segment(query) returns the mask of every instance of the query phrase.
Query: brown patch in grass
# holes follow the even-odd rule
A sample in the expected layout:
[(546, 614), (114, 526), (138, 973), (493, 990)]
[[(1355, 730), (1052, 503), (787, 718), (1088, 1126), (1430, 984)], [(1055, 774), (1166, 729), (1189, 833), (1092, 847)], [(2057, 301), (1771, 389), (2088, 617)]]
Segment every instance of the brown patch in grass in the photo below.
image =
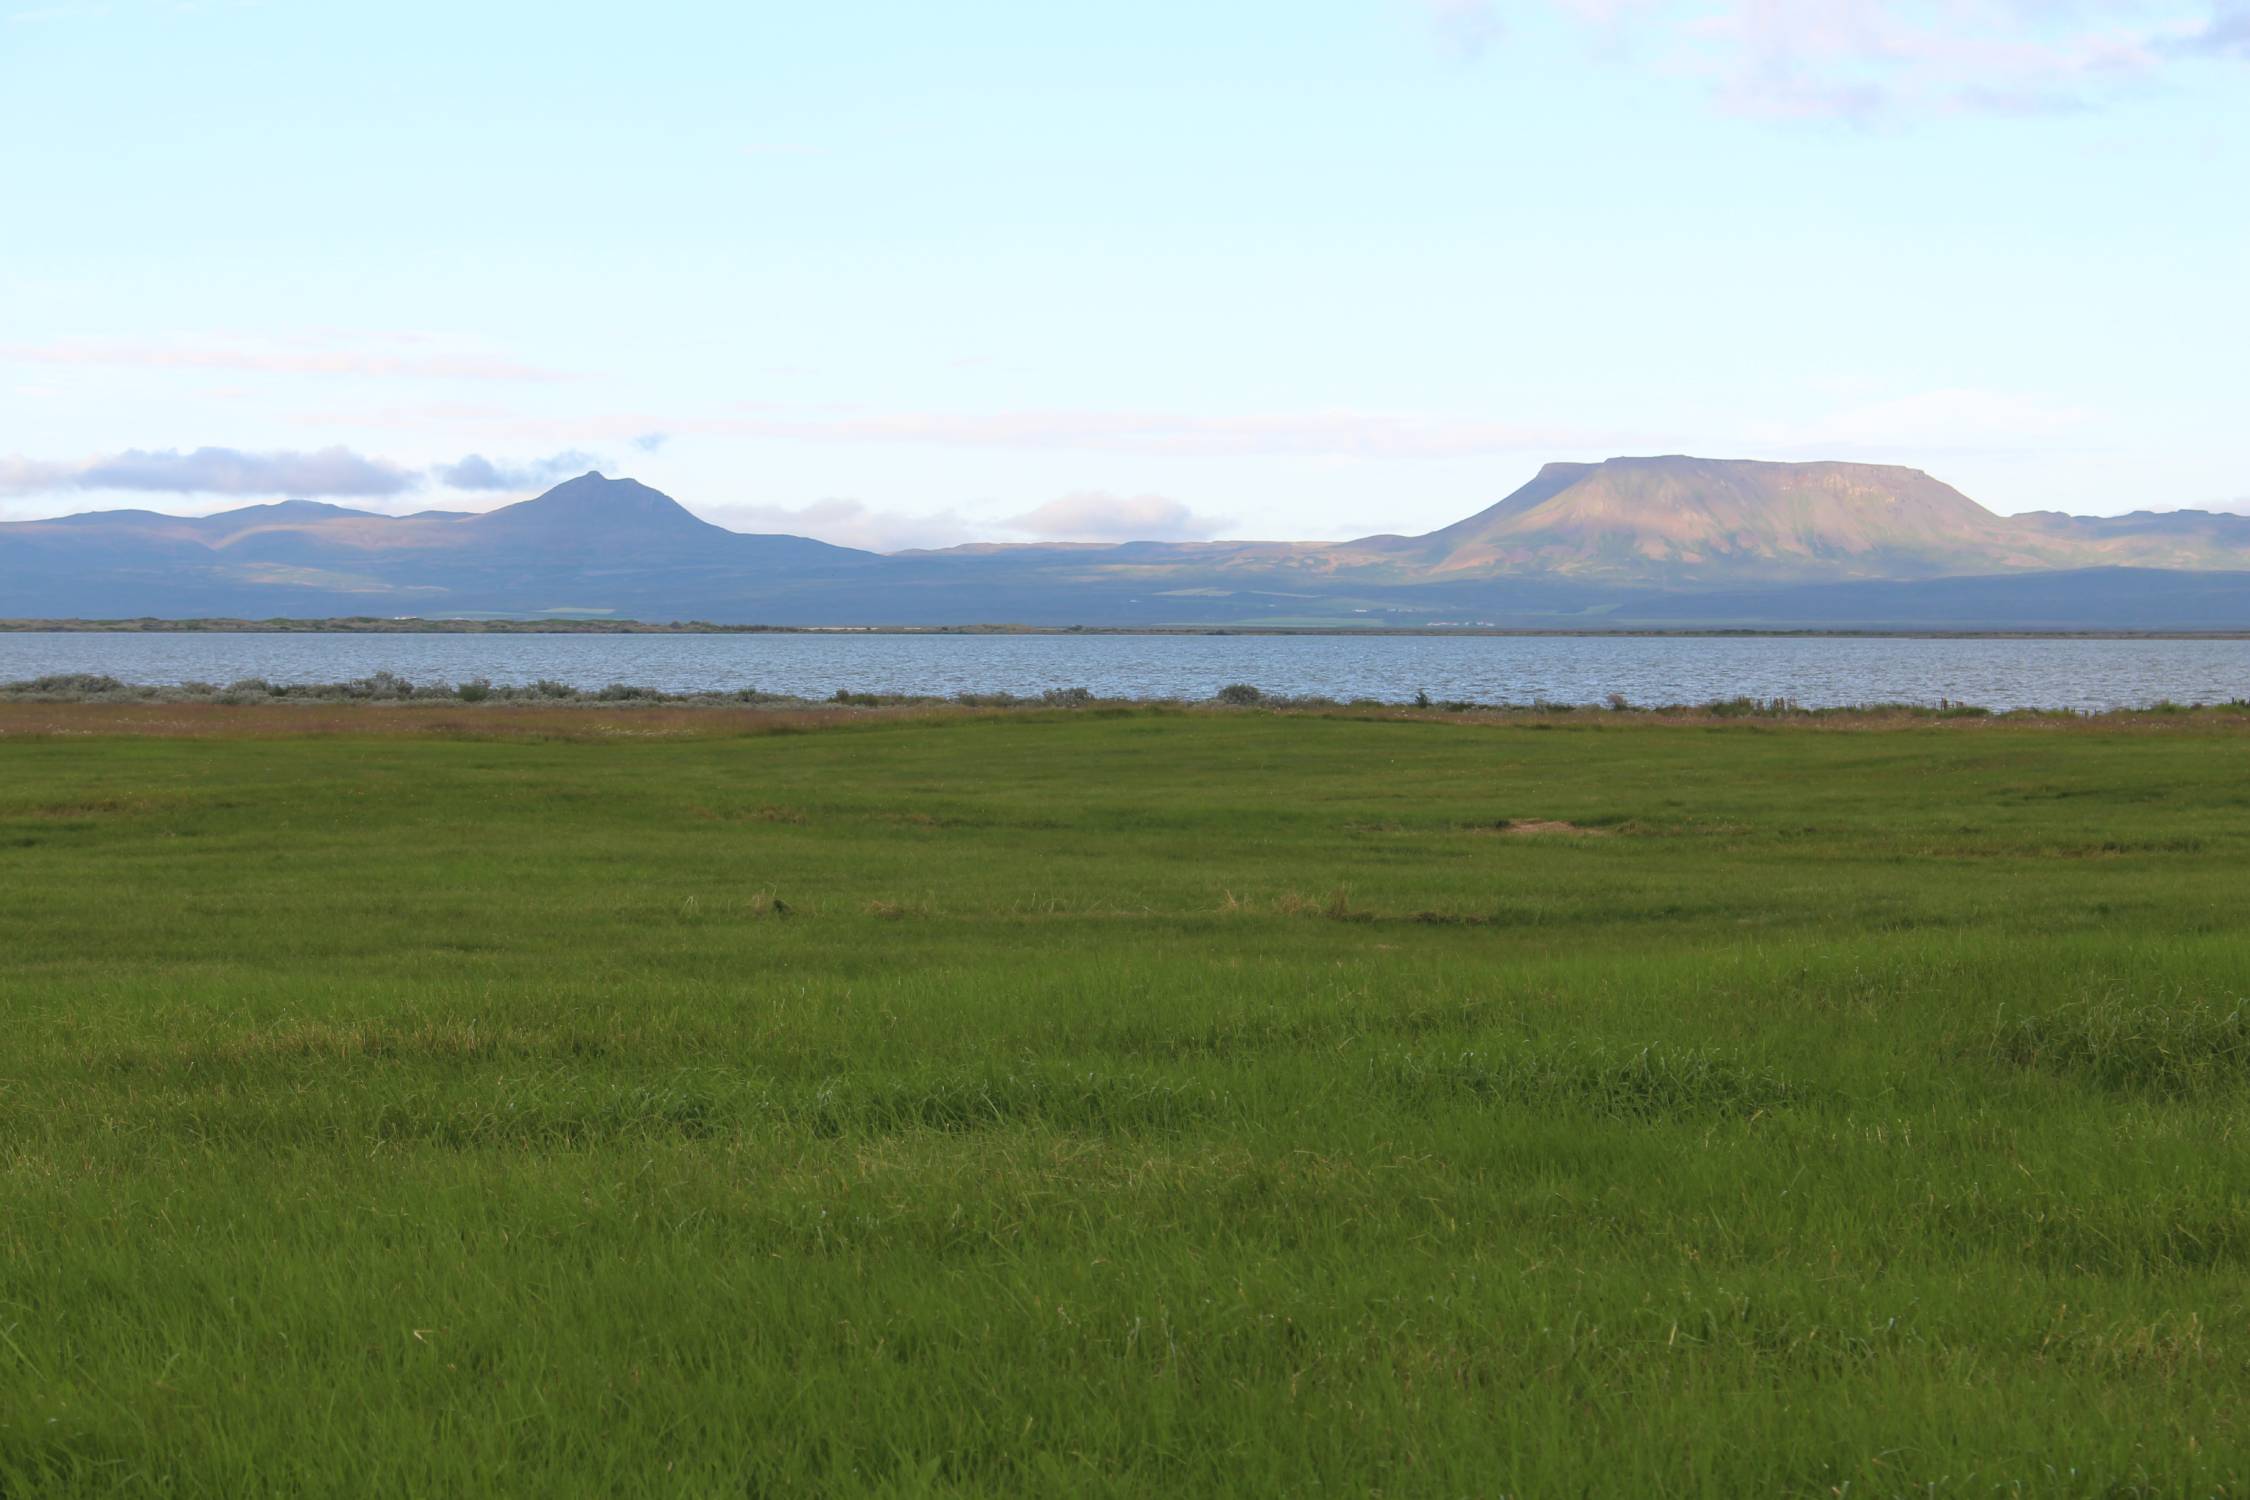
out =
[(809, 820), (804, 813), (792, 808), (776, 806), (764, 806), (748, 810), (732, 809), (720, 812), (700, 803), (688, 808), (689, 813), (697, 819), (708, 822), (740, 823), (744, 822), (795, 825), (805, 825)]
[(1489, 831), (1503, 836), (1524, 837), (1572, 836), (1579, 837), (1613, 837), (1614, 829), (1580, 825), (1561, 820), (1543, 819), (1516, 819), (1496, 824)]
[(506, 705), (323, 703), (234, 704), (216, 703), (57, 703), (0, 700), (0, 738), (132, 737), (262, 739), (339, 736), (599, 741), (648, 738), (720, 738), (808, 732), (888, 720), (985, 718), (1002, 711), (942, 706), (914, 706), (897, 708)]
[(1374, 920), (1372, 913), (1353, 908), (1350, 903), (1348, 889), (1340, 887), (1325, 899), (1305, 896), (1294, 892), (1286, 893), (1276, 900), (1275, 909), (1278, 914), (1293, 917), (1318, 917), (1330, 920), (1357, 922)]
[(0, 806), (0, 819), (10, 820), (71, 822), (148, 813), (163, 807), (179, 805), (176, 799), (163, 799), (153, 796), (94, 798), (71, 802), (14, 807)]

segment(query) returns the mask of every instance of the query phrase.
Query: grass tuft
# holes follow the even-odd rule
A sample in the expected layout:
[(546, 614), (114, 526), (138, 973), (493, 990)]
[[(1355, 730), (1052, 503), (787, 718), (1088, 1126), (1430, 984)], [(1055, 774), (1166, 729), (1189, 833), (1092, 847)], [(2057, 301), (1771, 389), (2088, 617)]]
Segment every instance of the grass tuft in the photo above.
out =
[(1429, 1100), (1461, 1095), (1494, 1105), (1565, 1108), (1599, 1118), (1642, 1122), (1712, 1115), (1753, 1117), (1800, 1102), (1804, 1091), (1777, 1073), (1712, 1049), (1651, 1044), (1632, 1051), (1567, 1042), (1464, 1052), (1443, 1058), (1402, 1052), (1381, 1065), (1380, 1076), (1388, 1088), (1403, 1100)]
[(2250, 1017), (2239, 1000), (2220, 1003), (2186, 1001), (2161, 1003), (2105, 998), (2038, 1015), (1999, 1019), (1987, 1044), (1991, 1053), (2007, 1064), (2084, 1081), (2106, 1089), (2178, 1096), (2238, 1088), (2250, 1082)]

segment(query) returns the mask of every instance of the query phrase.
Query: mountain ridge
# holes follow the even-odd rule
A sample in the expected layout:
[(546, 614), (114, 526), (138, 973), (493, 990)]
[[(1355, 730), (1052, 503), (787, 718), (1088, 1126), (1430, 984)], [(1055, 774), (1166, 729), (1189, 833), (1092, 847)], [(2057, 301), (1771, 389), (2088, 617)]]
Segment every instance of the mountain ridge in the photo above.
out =
[[(2166, 577), (2250, 574), (2250, 516), (2192, 510), (2081, 518), (2048, 511), (2001, 517), (1918, 468), (1838, 462), (1787, 463), (1662, 455), (1550, 464), (1491, 506), (1431, 532), (1331, 542), (988, 543), (881, 554), (786, 534), (741, 533), (710, 523), (656, 488), (592, 471), (494, 511), (390, 515), (294, 499), (189, 518), (131, 509), (0, 525), (0, 616), (305, 615), (360, 613), (604, 614), (780, 623), (1184, 623), (1217, 619), (1411, 623), (1419, 616), (1555, 620), (1700, 616), (1715, 599), (1820, 613), (1806, 588), (1861, 586), (1924, 615), (1958, 615), (1946, 598), (1997, 598), (1995, 625), (2036, 597), (2042, 621), (2054, 614), (2056, 596), (1995, 581), (2099, 572), (2110, 617), (2165, 613)], [(2192, 587), (2202, 618), (2228, 611), (2229, 588)]]

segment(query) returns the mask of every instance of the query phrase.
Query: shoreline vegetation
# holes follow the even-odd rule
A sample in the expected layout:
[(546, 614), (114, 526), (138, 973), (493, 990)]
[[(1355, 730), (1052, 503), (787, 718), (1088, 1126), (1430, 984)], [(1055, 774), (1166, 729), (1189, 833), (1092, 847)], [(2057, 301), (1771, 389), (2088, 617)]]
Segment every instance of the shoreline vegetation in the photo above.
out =
[(0, 618), (0, 634), (490, 634), (535, 635), (856, 635), (1440, 637), (1720, 639), (2250, 640), (2250, 630), (2208, 630), (1833, 628), (1531, 626), (1408, 626), (1333, 624), (1293, 626), (1230, 625), (1046, 626), (999, 623), (932, 625), (805, 625), (660, 622), (598, 618), (469, 618), (357, 617), (242, 619), (238, 618), (126, 619)]
[(382, 670), (364, 678), (325, 683), (278, 683), (259, 677), (216, 683), (135, 684), (102, 674), (71, 673), (0, 682), (0, 703), (234, 708), (399, 708), (712, 710), (1095, 711), (1105, 712), (1280, 711), (1368, 716), (1429, 715), (1471, 719), (1542, 720), (1566, 716), (1702, 722), (1737, 720), (1896, 724), (1903, 721), (2130, 722), (2190, 718), (2203, 723), (2250, 722), (2250, 699), (2186, 703), (2163, 701), (2096, 712), (2064, 708), (1999, 709), (1945, 699), (1936, 703), (1890, 702), (1810, 707), (1786, 698), (1739, 697), (1695, 703), (1637, 704), (1614, 692), (1601, 705), (1534, 699), (1528, 702), (1437, 699), (1424, 692), (1397, 699), (1280, 694), (1246, 683), (1227, 684), (1208, 698), (1102, 698), (1083, 686), (1060, 686), (1035, 694), (1001, 692), (928, 695), (838, 690), (824, 699), (767, 692), (754, 688), (677, 693), (623, 682), (589, 689), (546, 678), (524, 684), (497, 684), (483, 678), (454, 682), (421, 682)]

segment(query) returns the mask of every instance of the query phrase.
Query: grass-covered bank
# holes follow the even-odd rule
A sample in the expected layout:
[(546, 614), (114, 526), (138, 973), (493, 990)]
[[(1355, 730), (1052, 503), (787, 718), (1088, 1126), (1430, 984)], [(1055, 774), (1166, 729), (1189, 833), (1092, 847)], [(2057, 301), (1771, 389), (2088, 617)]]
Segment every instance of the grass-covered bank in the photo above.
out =
[(2240, 1137), (2250, 1094), (2250, 962), (2239, 877), (2250, 849), (2250, 736), (2236, 714), (2077, 720), (1252, 712), (321, 707), (23, 703), (0, 719), (0, 1494), (1242, 1492), (1438, 1494), (2217, 1494), (2250, 1484), (2250, 1172)]

